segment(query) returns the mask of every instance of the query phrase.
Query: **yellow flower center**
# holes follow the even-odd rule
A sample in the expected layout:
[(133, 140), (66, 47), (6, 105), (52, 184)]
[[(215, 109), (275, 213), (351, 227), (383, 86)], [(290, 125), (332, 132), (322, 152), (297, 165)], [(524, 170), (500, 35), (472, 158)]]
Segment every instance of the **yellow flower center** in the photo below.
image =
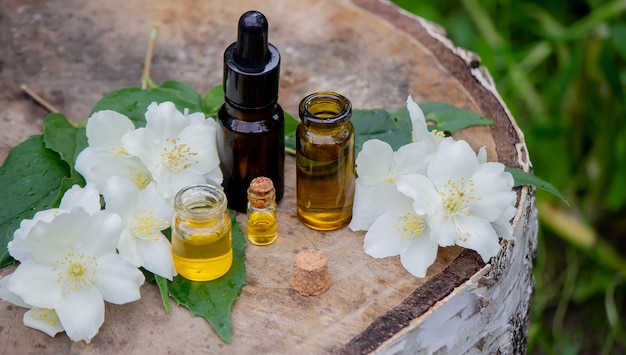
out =
[(145, 240), (159, 240), (160, 231), (169, 227), (168, 221), (153, 215), (153, 210), (151, 209), (149, 210), (142, 210), (135, 218), (135, 224), (132, 230), (132, 234), (136, 237)]
[(130, 179), (134, 184), (134, 185), (140, 189), (144, 189), (148, 186), (151, 181), (151, 176), (147, 173), (139, 172), (135, 172), (137, 173), (131, 173), (130, 175)]
[(81, 253), (70, 252), (61, 260), (57, 260), (57, 266), (53, 267), (53, 271), (57, 271), (57, 282), (60, 283), (64, 294), (69, 293), (67, 292), (91, 288), (96, 278), (96, 258), (92, 256), (87, 256)]
[(432, 132), (435, 138), (435, 143), (436, 141), (437, 146), (442, 142), (444, 138), (446, 138), (445, 132), (434, 129)]
[(109, 154), (114, 157), (121, 156), (128, 156), (128, 154), (123, 145), (119, 145), (119, 146), (109, 149)]
[(422, 217), (410, 212), (408, 212), (403, 215), (404, 216), (398, 217), (397, 223), (393, 226), (403, 233), (402, 234), (401, 238), (405, 240), (411, 240), (416, 237), (419, 237), (423, 231), (425, 226), (425, 222)]
[(397, 176), (399, 175), (399, 170), (397, 167), (396, 169), (392, 169), (387, 172), (383, 181), (390, 184), (395, 184)]
[(162, 161), (167, 168), (176, 172), (179, 172), (188, 168), (194, 163), (198, 163), (198, 161), (192, 159), (199, 154), (183, 143), (179, 143), (179, 139), (177, 138), (170, 139), (168, 138), (161, 154)]
[(464, 214), (469, 216), (471, 212), (471, 207), (467, 205), (474, 200), (478, 200), (481, 198), (474, 195), (474, 181), (471, 179), (467, 181), (462, 177), (459, 181), (449, 180), (445, 183), (443, 189), (440, 193), (443, 203), (444, 210), (448, 213), (443, 218), (447, 218), (457, 214)]
[(36, 307), (33, 307), (32, 310), (33, 312), (30, 313), (30, 317), (34, 319), (35, 318), (39, 319), (40, 320), (47, 320), (50, 326), (53, 327), (58, 318), (55, 311), (52, 309)]

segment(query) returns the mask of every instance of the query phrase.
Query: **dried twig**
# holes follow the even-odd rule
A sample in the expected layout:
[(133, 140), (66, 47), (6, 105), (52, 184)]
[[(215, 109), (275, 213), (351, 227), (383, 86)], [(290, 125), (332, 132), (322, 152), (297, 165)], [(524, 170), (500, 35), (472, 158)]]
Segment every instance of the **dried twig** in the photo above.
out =
[(47, 110), (52, 113), (57, 113), (60, 111), (59, 110), (55, 108), (55, 107), (29, 88), (24, 84), (23, 83), (20, 87), (22, 91), (39, 104)]
[(152, 30), (150, 34), (147, 51), (145, 56), (143, 72), (141, 82), (141, 88), (145, 90), (148, 86), (150, 79), (150, 72), (155, 43), (158, 33), (158, 24), (153, 24)]

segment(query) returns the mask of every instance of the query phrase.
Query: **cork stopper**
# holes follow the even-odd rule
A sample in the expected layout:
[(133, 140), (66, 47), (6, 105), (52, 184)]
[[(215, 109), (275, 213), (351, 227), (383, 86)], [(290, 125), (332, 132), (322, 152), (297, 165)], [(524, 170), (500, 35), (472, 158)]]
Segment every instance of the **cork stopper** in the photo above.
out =
[(324, 254), (316, 250), (303, 250), (295, 256), (293, 271), (291, 277), (290, 284), (294, 290), (304, 296), (311, 296), (318, 295), (326, 291), (331, 285), (331, 281), (327, 266), (327, 259)]
[(275, 193), (274, 186), (272, 180), (266, 177), (257, 177), (252, 180), (248, 189), (248, 200), (252, 207), (261, 209), (267, 207), (271, 204), (275, 197)]

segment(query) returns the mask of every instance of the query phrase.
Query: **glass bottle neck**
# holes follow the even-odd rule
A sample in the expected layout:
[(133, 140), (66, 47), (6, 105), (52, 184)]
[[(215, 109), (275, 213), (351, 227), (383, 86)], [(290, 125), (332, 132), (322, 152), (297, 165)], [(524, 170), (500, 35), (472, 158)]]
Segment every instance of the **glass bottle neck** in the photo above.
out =
[(332, 92), (316, 92), (302, 99), (299, 106), (299, 116), (304, 125), (314, 128), (320, 129), (340, 127), (350, 120), (352, 110), (350, 101), (342, 95)]
[(195, 221), (205, 221), (213, 219), (221, 218), (226, 210), (227, 204), (226, 196), (223, 191), (211, 185), (206, 184), (190, 185), (184, 188), (177, 193), (174, 199), (174, 208), (178, 216), (184, 220)]

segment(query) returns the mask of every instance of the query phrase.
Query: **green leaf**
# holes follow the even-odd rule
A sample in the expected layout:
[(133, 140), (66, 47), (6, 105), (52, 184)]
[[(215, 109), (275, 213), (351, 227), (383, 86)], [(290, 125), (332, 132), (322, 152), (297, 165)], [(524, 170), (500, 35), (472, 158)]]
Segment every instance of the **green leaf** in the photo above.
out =
[(199, 93), (194, 89), (188, 85), (177, 81), (168, 81), (157, 87), (144, 90), (138, 87), (131, 87), (119, 89), (108, 94), (96, 103), (90, 114), (102, 110), (112, 110), (128, 116), (138, 128), (145, 126), (145, 113), (148, 106), (153, 102), (162, 103), (160, 102), (170, 101), (174, 103), (178, 110), (182, 112), (186, 109), (191, 113), (198, 112), (202, 112), (202, 99)]
[(234, 213), (231, 211), (232, 228), (233, 262), (231, 269), (223, 276), (215, 280), (206, 282), (196, 282), (188, 280), (179, 275), (169, 284), (169, 291), (172, 297), (181, 305), (189, 309), (193, 315), (199, 315), (207, 320), (221, 339), (228, 344), (231, 344), (232, 334), (230, 314), (232, 305), (246, 282), (245, 275), (245, 239), (238, 223), (235, 219)]
[(84, 186), (85, 182), (82, 176), (74, 169), (76, 158), (81, 151), (88, 146), (85, 127), (78, 127), (69, 122), (65, 116), (57, 113), (53, 113), (44, 118), (43, 123), (44, 130), (43, 137), (45, 147), (59, 154), (60, 158), (69, 165), (70, 173), (70, 177), (63, 177), (57, 199), (53, 205), (59, 204), (65, 192), (75, 184)]
[(293, 116), (286, 112), (284, 112), (285, 122), (285, 143), (286, 151), (291, 154), (295, 154), (295, 150), (296, 142), (295, 144), (296, 131), (300, 121), (295, 119)]
[(451, 134), (471, 126), (493, 125), (493, 121), (471, 111), (459, 108), (444, 102), (422, 102), (417, 104), (422, 110), (429, 125), (429, 129), (436, 129), (439, 131), (447, 132)]
[[(390, 113), (381, 108), (367, 109), (353, 109), (351, 121), (355, 130), (355, 151), (357, 155), (360, 151), (364, 142), (371, 139), (377, 139), (389, 143), (395, 151), (412, 140), (412, 123), (407, 108), (403, 107)], [(480, 125), (492, 125), (493, 121), (477, 114), (442, 102), (424, 102), (419, 104), (429, 124), (429, 130), (435, 129), (451, 134), (468, 127)], [(287, 149), (295, 152), (296, 147), (295, 138), (295, 131), (286, 133), (285, 142)]]
[(0, 170), (0, 194), (5, 202), (0, 207), (0, 268), (11, 264), (13, 260), (6, 251), (8, 242), (12, 240), (14, 231), (18, 228), (22, 219), (31, 219), (37, 211), (51, 208), (59, 195), (61, 180), (69, 175), (69, 168), (61, 159), (58, 154), (45, 148), (42, 135), (34, 135), (12, 149)]
[(553, 185), (539, 178), (532, 174), (524, 172), (525, 171), (515, 168), (505, 167), (505, 171), (510, 172), (514, 179), (514, 186), (516, 187), (528, 185), (534, 186), (545, 191), (549, 192), (564, 201), (569, 207), (569, 203), (563, 194), (558, 191)]
[(216, 118), (220, 107), (221, 107), (224, 102), (224, 94), (223, 85), (217, 85), (212, 88), (203, 96), (202, 101), (202, 106), (203, 112), (207, 115), (211, 117)]
[(371, 139), (377, 139), (389, 143), (395, 151), (396, 150), (412, 141), (412, 125), (408, 112), (404, 107), (405, 115), (402, 109), (390, 113), (381, 108), (376, 108), (367, 110), (353, 109), (351, 121), (354, 126), (355, 132), (355, 152), (357, 155), (360, 151), (364, 142)]
[(44, 130), (43, 137), (46, 148), (50, 149), (58, 153), (63, 161), (64, 161), (73, 169), (77, 155), (88, 146), (85, 127), (77, 127), (67, 120), (65, 116), (56, 112), (45, 117), (43, 121), (43, 126)]
[(621, 56), (623, 60), (626, 60), (626, 41), (623, 40), (626, 38), (626, 24), (618, 23), (611, 26), (610, 31), (610, 41), (614, 48)]
[(161, 276), (154, 274), (153, 274), (156, 282), (159, 288), (161, 298), (167, 315), (170, 311), (170, 306), (168, 294), (169, 294), (168, 281), (167, 279)]

